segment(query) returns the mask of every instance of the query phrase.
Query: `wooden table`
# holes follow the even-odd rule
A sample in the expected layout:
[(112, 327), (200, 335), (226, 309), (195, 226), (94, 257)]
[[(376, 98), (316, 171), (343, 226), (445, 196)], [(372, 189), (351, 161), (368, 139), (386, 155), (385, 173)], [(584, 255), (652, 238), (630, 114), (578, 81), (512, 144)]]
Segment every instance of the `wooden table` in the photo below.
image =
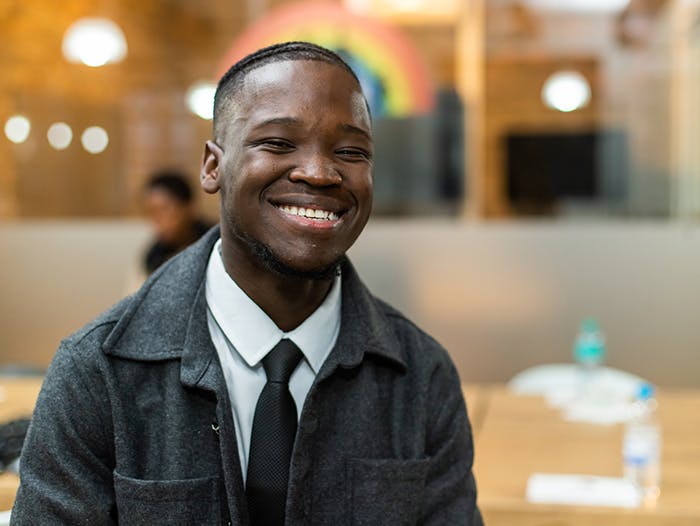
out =
[(491, 384), (462, 384), (462, 390), (466, 404), (473, 435), (475, 438), (481, 428), (487, 412), (492, 388)]
[[(33, 377), (31, 378), (0, 378), (0, 422), (4, 422), (19, 418), (31, 416), (43, 379)], [(15, 496), (19, 483), (19, 477), (13, 473), (1, 473), (0, 478), (0, 511), (10, 509), (14, 502)]]
[(479, 503), (487, 526), (668, 526), (700, 526), (700, 391), (662, 391), (659, 396), (659, 415), (663, 433), (661, 495), (654, 509), (631, 509), (531, 504), (525, 500), (527, 480), (533, 472), (558, 473), (577, 473), (622, 477), (622, 461), (621, 448), (623, 429), (622, 425), (606, 426), (566, 422), (539, 397), (515, 395), (502, 388), (491, 388), (485, 415), (475, 436), (476, 453), (475, 468), (479, 494)]

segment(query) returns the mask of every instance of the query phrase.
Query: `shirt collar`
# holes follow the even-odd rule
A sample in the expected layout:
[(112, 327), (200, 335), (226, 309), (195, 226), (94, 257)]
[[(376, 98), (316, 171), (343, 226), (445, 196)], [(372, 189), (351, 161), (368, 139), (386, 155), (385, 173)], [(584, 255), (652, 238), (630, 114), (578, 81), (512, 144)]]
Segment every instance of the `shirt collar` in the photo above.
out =
[(335, 344), (339, 333), (341, 316), (341, 276), (336, 277), (328, 294), (320, 306), (300, 325), (288, 333), (283, 332), (266, 313), (241, 289), (225, 270), (220, 252), (221, 238), (215, 244), (211, 253), (206, 273), (206, 299), (210, 312), (228, 340), (250, 367), (257, 365), (268, 352), (283, 338), (289, 338), (300, 348), (313, 371), (317, 373)]

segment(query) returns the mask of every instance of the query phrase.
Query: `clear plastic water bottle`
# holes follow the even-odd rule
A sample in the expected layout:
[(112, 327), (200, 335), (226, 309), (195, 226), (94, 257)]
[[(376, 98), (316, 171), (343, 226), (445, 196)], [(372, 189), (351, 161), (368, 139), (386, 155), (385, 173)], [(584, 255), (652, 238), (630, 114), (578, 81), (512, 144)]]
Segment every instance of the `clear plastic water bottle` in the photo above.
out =
[(660, 481), (661, 475), (660, 464), (661, 442), (661, 431), (656, 416), (657, 401), (654, 397), (654, 387), (647, 383), (642, 383), (639, 388), (636, 398), (631, 407), (631, 413), (624, 433), (623, 446), (624, 476), (637, 488), (643, 503), (648, 506), (654, 506), (660, 493)]
[(581, 366), (588, 369), (595, 368), (603, 362), (606, 349), (605, 340), (598, 323), (595, 319), (589, 318), (582, 321), (580, 327), (574, 346), (574, 358)]
[(575, 396), (580, 401), (592, 400), (596, 398), (596, 391), (594, 383), (598, 372), (605, 356), (606, 350), (605, 339), (599, 327), (598, 323), (595, 319), (589, 318), (581, 322), (580, 328), (575, 340), (573, 352), (575, 360), (579, 367), (579, 371)]

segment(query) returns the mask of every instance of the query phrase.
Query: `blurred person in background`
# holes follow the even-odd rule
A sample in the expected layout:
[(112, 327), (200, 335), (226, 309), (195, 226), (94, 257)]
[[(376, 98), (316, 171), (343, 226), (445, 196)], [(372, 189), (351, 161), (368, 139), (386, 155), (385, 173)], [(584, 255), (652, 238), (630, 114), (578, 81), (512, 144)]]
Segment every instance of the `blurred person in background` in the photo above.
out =
[(143, 270), (146, 274), (150, 274), (166, 261), (200, 238), (212, 225), (208, 223), (198, 216), (195, 208), (192, 189), (187, 178), (183, 173), (171, 170), (156, 172), (150, 177), (145, 186), (144, 198), (146, 210), (155, 234), (155, 238), (143, 256)]

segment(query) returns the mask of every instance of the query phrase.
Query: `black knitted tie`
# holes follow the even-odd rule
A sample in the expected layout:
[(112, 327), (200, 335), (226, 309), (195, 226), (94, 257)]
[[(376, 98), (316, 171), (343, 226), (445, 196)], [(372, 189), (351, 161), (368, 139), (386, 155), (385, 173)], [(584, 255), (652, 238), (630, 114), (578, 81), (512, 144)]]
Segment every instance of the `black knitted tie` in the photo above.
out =
[(274, 347), (262, 361), (267, 377), (267, 381), (257, 402), (252, 428), (246, 487), (250, 519), (253, 526), (284, 526), (285, 508), (291, 455), (297, 427), (297, 413), (295, 403), (288, 386), (290, 376), (297, 366), (302, 356), (300, 349), (290, 340), (284, 338)]

